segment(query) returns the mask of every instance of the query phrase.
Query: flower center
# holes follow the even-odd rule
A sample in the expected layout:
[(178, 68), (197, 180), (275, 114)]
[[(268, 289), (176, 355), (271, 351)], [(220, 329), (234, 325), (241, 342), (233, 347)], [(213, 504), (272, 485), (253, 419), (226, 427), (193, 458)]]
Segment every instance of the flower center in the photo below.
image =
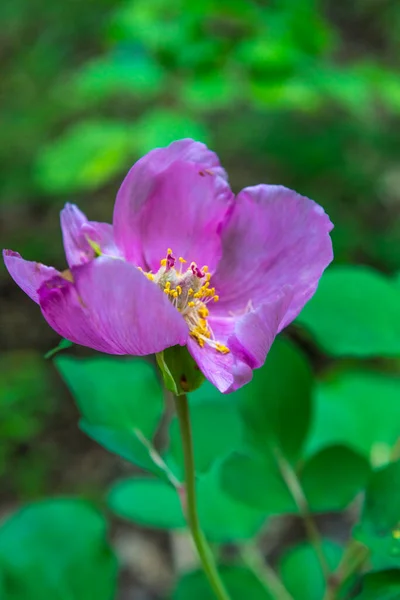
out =
[(157, 273), (144, 272), (145, 276), (158, 285), (169, 298), (172, 303), (185, 319), (189, 327), (190, 336), (196, 340), (200, 347), (207, 345), (224, 354), (229, 353), (229, 348), (215, 340), (213, 332), (208, 322), (209, 310), (207, 306), (210, 302), (217, 302), (219, 298), (214, 287), (210, 287), (211, 275), (206, 265), (200, 268), (193, 262), (186, 268), (187, 261), (182, 257), (177, 260), (169, 247), (166, 257), (160, 261), (160, 267)]

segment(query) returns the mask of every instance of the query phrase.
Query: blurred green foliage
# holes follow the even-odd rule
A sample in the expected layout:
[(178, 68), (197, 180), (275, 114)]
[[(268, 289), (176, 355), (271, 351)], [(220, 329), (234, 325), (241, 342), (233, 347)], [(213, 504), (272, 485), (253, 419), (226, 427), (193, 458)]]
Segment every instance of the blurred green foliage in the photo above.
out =
[[(400, 472), (399, 468), (400, 366), (400, 193), (400, 81), (398, 75), (400, 8), (394, 1), (358, 0), (351, 4), (317, 0), (203, 0), (90, 0), (84, 3), (7, 0), (0, 5), (3, 92), (0, 98), (0, 214), (6, 233), (4, 243), (34, 259), (56, 262), (61, 258), (55, 217), (65, 200), (80, 198), (93, 219), (110, 212), (119, 182), (134, 160), (152, 148), (187, 135), (206, 142), (219, 153), (235, 190), (262, 181), (290, 186), (322, 203), (336, 225), (333, 234), (336, 261), (323, 278), (316, 295), (297, 319), (292, 341), (285, 337), (276, 341), (266, 363), (246, 388), (226, 398), (207, 383), (191, 395), (200, 517), (206, 533), (215, 544), (234, 544), (239, 551), (234, 560), (222, 567), (222, 576), (234, 600), (268, 600), (272, 597), (253, 565), (242, 559), (252, 536), (265, 534), (274, 515), (295, 516), (303, 511), (291, 484), (294, 478), (311, 513), (350, 511), (358, 522), (346, 541), (341, 534), (322, 541), (329, 567), (344, 563), (354, 544), (367, 552), (358, 574), (337, 592), (340, 599), (395, 600), (400, 596)], [(80, 428), (99, 444), (146, 473), (114, 482), (103, 500), (113, 516), (163, 530), (186, 527), (176, 488), (182, 478), (182, 453), (176, 419), (169, 424), (167, 445), (158, 444), (164, 406), (163, 390), (149, 361), (60, 355), (54, 360), (81, 413)], [(5, 600), (112, 600), (115, 591), (116, 563), (107, 543), (105, 519), (82, 500), (44, 500), (17, 512), (0, 527), (0, 597)], [(62, 452), (41, 442), (61, 406), (62, 388), (55, 389), (51, 367), (30, 347), (51, 348), (31, 322), (14, 320), (12, 310), (26, 314), (21, 292), (2, 274), (1, 323), (5, 349), (16, 348), (16, 331), (20, 332), (22, 352), (4, 352), (0, 362), (0, 474), (5, 482), (5, 501), (40, 496), (49, 488), (49, 473)], [(321, 599), (325, 586), (318, 558), (310, 545), (296, 542), (280, 550), (277, 571), (295, 600)], [(183, 573), (172, 594), (173, 600), (213, 598), (201, 572)]]

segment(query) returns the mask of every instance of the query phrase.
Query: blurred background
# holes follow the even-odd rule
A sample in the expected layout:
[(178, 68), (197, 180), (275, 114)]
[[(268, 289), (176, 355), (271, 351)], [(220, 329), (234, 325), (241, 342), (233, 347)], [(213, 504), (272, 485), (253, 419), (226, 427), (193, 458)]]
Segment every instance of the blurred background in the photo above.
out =
[[(400, 36), (400, 4), (392, 0), (356, 0), (351, 3), (311, 0), (252, 1), (248, 0), (89, 0), (85, 1), (5, 0), (0, 5), (1, 34), (0, 47), (2, 69), (0, 107), (0, 219), (2, 247), (18, 250), (25, 258), (64, 268), (65, 263), (59, 226), (59, 212), (66, 201), (77, 203), (91, 220), (111, 222), (114, 199), (121, 180), (134, 161), (154, 147), (188, 136), (204, 141), (220, 156), (234, 191), (261, 182), (282, 184), (314, 199), (326, 209), (335, 225), (333, 235), (336, 263), (368, 264), (389, 275), (400, 267)], [(77, 430), (78, 412), (53, 365), (42, 357), (60, 341), (42, 318), (38, 309), (0, 266), (0, 510), (3, 515), (27, 500), (66, 493), (96, 498), (107, 483), (127, 467)], [(148, 552), (153, 563), (150, 578), (142, 567), (134, 598), (150, 598), (143, 590), (170, 583), (163, 558), (164, 537), (141, 531), (139, 555)], [(128, 531), (116, 525), (122, 547)]]

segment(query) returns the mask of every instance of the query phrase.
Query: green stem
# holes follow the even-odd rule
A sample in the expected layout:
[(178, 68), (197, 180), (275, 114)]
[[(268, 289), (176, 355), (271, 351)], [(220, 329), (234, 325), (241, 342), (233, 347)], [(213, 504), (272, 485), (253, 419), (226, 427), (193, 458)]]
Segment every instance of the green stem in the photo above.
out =
[(218, 573), (213, 555), (210, 549), (200, 526), (197, 508), (195, 468), (193, 446), (188, 402), (186, 395), (174, 396), (177, 414), (179, 422), (184, 456), (185, 476), (185, 509), (188, 525), (204, 571), (215, 594), (218, 600), (230, 600), (228, 595)]
[(331, 573), (323, 550), (321, 536), (309, 509), (308, 503), (296, 473), (290, 464), (281, 453), (279, 449), (275, 448), (275, 456), (283, 478), (296, 504), (300, 514), (303, 520), (308, 539), (313, 547), (321, 567), (327, 586), (329, 581)]
[(272, 597), (281, 600), (294, 600), (274, 570), (260, 554), (257, 549), (251, 546), (241, 547), (240, 555), (243, 561), (253, 572)]
[(358, 572), (364, 565), (369, 556), (369, 550), (362, 544), (354, 540), (349, 545), (343, 556), (341, 561), (337, 569), (331, 578), (324, 597), (323, 600), (335, 600), (337, 594), (342, 588), (345, 583), (349, 580), (351, 576)]

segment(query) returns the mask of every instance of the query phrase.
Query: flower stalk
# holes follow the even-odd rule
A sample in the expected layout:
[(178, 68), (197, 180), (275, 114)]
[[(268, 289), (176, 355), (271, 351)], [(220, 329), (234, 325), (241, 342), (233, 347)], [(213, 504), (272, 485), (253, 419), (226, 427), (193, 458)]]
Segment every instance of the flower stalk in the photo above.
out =
[(200, 526), (197, 507), (195, 467), (194, 460), (193, 444), (188, 401), (186, 395), (174, 396), (174, 399), (179, 423), (183, 449), (185, 474), (185, 491), (183, 504), (186, 515), (187, 522), (204, 571), (215, 594), (217, 600), (230, 600), (227, 592), (217, 570), (214, 558)]

